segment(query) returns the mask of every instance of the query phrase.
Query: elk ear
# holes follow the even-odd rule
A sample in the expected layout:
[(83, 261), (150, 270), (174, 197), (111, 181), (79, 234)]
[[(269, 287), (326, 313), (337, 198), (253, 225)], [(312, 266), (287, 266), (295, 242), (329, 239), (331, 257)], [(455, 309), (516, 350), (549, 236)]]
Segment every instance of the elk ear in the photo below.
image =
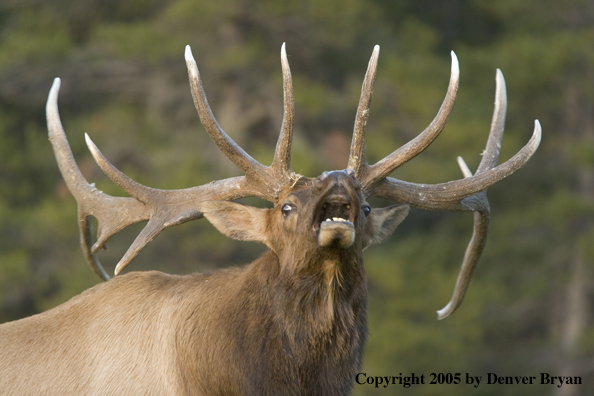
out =
[(376, 208), (372, 209), (368, 217), (368, 223), (369, 239), (366, 246), (384, 242), (393, 232), (400, 223), (402, 222), (409, 212), (409, 205), (395, 205), (384, 208)]
[(200, 204), (199, 209), (213, 226), (214, 226), (223, 234), (233, 239), (245, 241), (257, 241), (269, 245), (266, 231), (269, 217), (269, 210), (252, 207), (233, 202), (225, 201), (206, 201)]

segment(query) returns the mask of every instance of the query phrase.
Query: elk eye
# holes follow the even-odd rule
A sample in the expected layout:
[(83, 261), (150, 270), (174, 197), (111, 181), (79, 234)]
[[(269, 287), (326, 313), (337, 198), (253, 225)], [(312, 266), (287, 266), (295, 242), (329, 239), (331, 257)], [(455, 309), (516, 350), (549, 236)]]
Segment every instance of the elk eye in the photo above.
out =
[(282, 208), (282, 213), (284, 217), (288, 216), (290, 213), (294, 208), (293, 206), (289, 204), (284, 204)]
[(370, 214), (371, 210), (370, 206), (368, 205), (364, 205), (362, 209), (364, 214), (366, 217)]

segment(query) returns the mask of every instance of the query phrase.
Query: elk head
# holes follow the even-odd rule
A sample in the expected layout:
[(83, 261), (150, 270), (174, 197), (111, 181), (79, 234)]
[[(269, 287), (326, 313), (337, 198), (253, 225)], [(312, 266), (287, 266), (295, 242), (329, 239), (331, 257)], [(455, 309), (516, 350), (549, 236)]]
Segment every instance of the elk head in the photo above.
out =
[[(473, 270), (485, 245), (490, 215), (486, 192), (487, 188), (515, 172), (527, 162), (540, 144), (541, 130), (537, 120), (531, 139), (517, 154), (501, 165), (497, 165), (503, 131), (506, 106), (505, 84), (501, 71), (497, 71), (495, 108), (491, 130), (483, 157), (476, 173), (472, 175), (463, 161), (459, 160), (465, 179), (432, 185), (411, 183), (388, 177), (391, 172), (423, 151), (442, 131), (453, 107), (458, 89), (459, 71), (457, 58), (453, 52), (450, 81), (446, 96), (434, 120), (421, 134), (374, 165), (368, 165), (365, 156), (365, 126), (369, 114), (380, 46), (375, 46), (365, 77), (356, 117), (349, 159), (346, 170), (327, 172), (316, 178), (307, 178), (292, 171), (290, 161), (294, 109), (291, 77), (284, 44), (281, 50), (284, 96), (284, 116), (272, 165), (264, 166), (244, 151), (220, 128), (211, 111), (204, 92), (196, 63), (188, 45), (185, 53), (193, 99), (201, 121), (211, 138), (221, 150), (245, 175), (181, 190), (160, 190), (144, 186), (127, 177), (110, 163), (86, 135), (87, 144), (97, 163), (109, 178), (129, 194), (131, 198), (112, 197), (99, 191), (85, 180), (75, 163), (59, 118), (57, 100), (61, 80), (55, 79), (47, 103), (47, 114), (49, 134), (60, 169), (69, 188), (77, 200), (81, 246), (90, 265), (100, 277), (110, 279), (95, 255), (110, 237), (128, 225), (145, 220), (149, 221), (115, 268), (116, 275), (151, 241), (166, 228), (205, 216), (223, 233), (235, 239), (261, 241), (278, 255), (281, 264), (296, 251), (289, 246), (299, 246), (312, 255), (358, 254), (370, 244), (383, 241), (405, 217), (410, 206), (428, 210), (475, 211), (473, 236), (468, 246), (451, 301), (437, 314), (440, 319), (448, 316), (461, 304)], [(273, 203), (273, 209), (258, 209), (230, 201), (249, 196), (258, 197)], [(381, 209), (371, 209), (366, 200), (372, 196), (393, 200), (397, 205)], [(97, 241), (93, 244), (90, 216), (96, 217), (99, 222)]]
[(234, 239), (259, 241), (266, 245), (280, 257), (293, 250), (290, 246), (298, 246), (300, 250), (312, 253), (337, 249), (347, 249), (361, 251), (371, 244), (381, 242), (387, 238), (408, 213), (408, 205), (396, 205), (382, 209), (370, 209), (353, 170), (348, 170), (325, 172), (318, 178), (301, 177), (293, 184), (279, 194), (279, 205), (272, 209), (260, 209), (226, 201), (206, 201), (200, 205), (200, 209), (213, 225), (224, 234)]

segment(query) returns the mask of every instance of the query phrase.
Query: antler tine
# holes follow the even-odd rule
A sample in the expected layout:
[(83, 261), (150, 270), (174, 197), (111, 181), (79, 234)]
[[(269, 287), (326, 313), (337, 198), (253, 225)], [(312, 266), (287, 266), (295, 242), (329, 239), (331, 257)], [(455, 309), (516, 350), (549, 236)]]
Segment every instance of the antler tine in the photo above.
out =
[[(57, 103), (61, 80), (56, 78), (50, 90), (46, 106), (48, 133), (59, 168), (69, 189), (77, 201), (78, 207), (78, 219), (81, 247), (89, 265), (98, 276), (105, 280), (110, 279), (100, 262), (94, 254), (98, 248), (103, 247), (106, 239), (129, 224), (148, 219), (147, 214), (142, 204), (130, 198), (112, 197), (103, 193), (87, 182), (77, 166), (68, 143), (60, 118)], [(88, 216), (94, 216), (100, 220), (100, 227), (98, 231), (98, 237), (103, 237), (102, 242), (96, 249), (92, 245), (92, 224)], [(120, 216), (119, 213), (125, 213), (127, 216)], [(108, 223), (107, 228), (101, 226)]]
[(127, 176), (108, 161), (91, 139), (87, 133), (85, 133), (85, 140), (88, 148), (96, 162), (103, 171), (111, 180), (132, 197), (143, 203), (149, 202), (151, 195), (150, 188), (140, 184)]
[(467, 178), (472, 176), (473, 175), (471, 170), (470, 170), (468, 166), (464, 160), (461, 156), (458, 156), (457, 159), (458, 164), (464, 177)]
[(496, 166), (498, 161), (503, 136), (507, 105), (507, 99), (505, 79), (500, 69), (497, 69), (496, 74), (496, 89), (494, 110), (489, 137), (480, 163), (476, 173), (481, 173)]
[[(450, 302), (442, 309), (437, 311), (439, 320), (444, 319), (456, 310), (462, 303), (476, 265), (486, 244), (490, 222), (490, 208), (487, 196), (486, 189), (474, 196), (478, 210), (474, 211), (473, 228), (473, 233), (466, 250), (462, 264)], [(497, 166), (504, 130), (507, 102), (505, 79), (501, 71), (497, 68), (496, 77), (496, 84), (495, 103), (489, 136), (486, 145), (481, 161), (477, 169), (476, 174), (484, 172)], [(473, 176), (462, 157), (458, 157), (458, 163), (465, 178), (469, 178)]]
[(293, 177), (293, 172), (291, 166), (291, 148), (294, 120), (294, 100), (291, 73), (286, 52), (285, 43), (283, 43), (281, 49), (281, 62), (283, 78), (283, 118), (280, 135), (279, 136), (271, 168), (280, 170), (282, 174), (289, 177)]
[(438, 319), (440, 320), (444, 319), (454, 312), (462, 303), (469, 285), (473, 272), (486, 244), (489, 229), (490, 219), (490, 211), (474, 211), (473, 229), (473, 233), (466, 250), (461, 267), (451, 299), (449, 303), (443, 308), (437, 311)]
[(347, 168), (354, 170), (357, 177), (366, 171), (369, 166), (365, 157), (365, 135), (367, 120), (369, 116), (369, 111), (372, 99), (380, 49), (379, 45), (376, 45), (372, 53), (365, 76), (361, 91), (361, 95), (357, 110), (348, 163)]
[(370, 189), (377, 183), (387, 176), (395, 169), (413, 158), (427, 148), (439, 135), (445, 126), (454, 106), (457, 95), (459, 84), (459, 63), (457, 57), (453, 51), (451, 53), (451, 70), (450, 79), (446, 95), (436, 116), (426, 129), (415, 138), (369, 168), (369, 169), (363, 177), (362, 183), (365, 190)]
[[(437, 311), (438, 320), (445, 319), (455, 311), (462, 303), (466, 293), (476, 265), (486, 245), (490, 222), (490, 208), (486, 194), (486, 189), (475, 196), (476, 200), (480, 202), (480, 209), (474, 212), (473, 225), (473, 233), (466, 250), (451, 299), (445, 307)], [(503, 125), (493, 122), (487, 146), (491, 148), (494, 146), (488, 144), (492, 142), (491, 137), (498, 133), (501, 137), (503, 133)], [(468, 166), (462, 157), (457, 157), (458, 164), (465, 178), (471, 178), (473, 175)], [(496, 106), (494, 113), (494, 119), (500, 120), (505, 117), (505, 108), (502, 114)], [(500, 97), (497, 93), (495, 97)]]
[(200, 119), (204, 127), (211, 138), (223, 153), (240, 169), (248, 176), (257, 179), (261, 179), (265, 178), (264, 166), (255, 160), (238, 145), (223, 131), (217, 122), (211, 110), (202, 85), (198, 68), (189, 45), (187, 45), (185, 51), (185, 57), (189, 76), (191, 91), (194, 103)]
[(140, 252), (165, 229), (164, 225), (166, 216), (158, 216), (156, 217), (152, 217), (137, 237), (116, 266), (114, 271), (115, 275), (118, 275)]

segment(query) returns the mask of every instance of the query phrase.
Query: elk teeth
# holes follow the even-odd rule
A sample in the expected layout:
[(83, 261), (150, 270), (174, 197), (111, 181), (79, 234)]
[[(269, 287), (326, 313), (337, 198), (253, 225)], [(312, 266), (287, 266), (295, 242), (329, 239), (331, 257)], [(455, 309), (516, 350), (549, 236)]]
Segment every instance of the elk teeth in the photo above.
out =
[(348, 220), (346, 219), (341, 218), (337, 217), (332, 217), (334, 218), (327, 218), (325, 221), (343, 222), (348, 222)]

